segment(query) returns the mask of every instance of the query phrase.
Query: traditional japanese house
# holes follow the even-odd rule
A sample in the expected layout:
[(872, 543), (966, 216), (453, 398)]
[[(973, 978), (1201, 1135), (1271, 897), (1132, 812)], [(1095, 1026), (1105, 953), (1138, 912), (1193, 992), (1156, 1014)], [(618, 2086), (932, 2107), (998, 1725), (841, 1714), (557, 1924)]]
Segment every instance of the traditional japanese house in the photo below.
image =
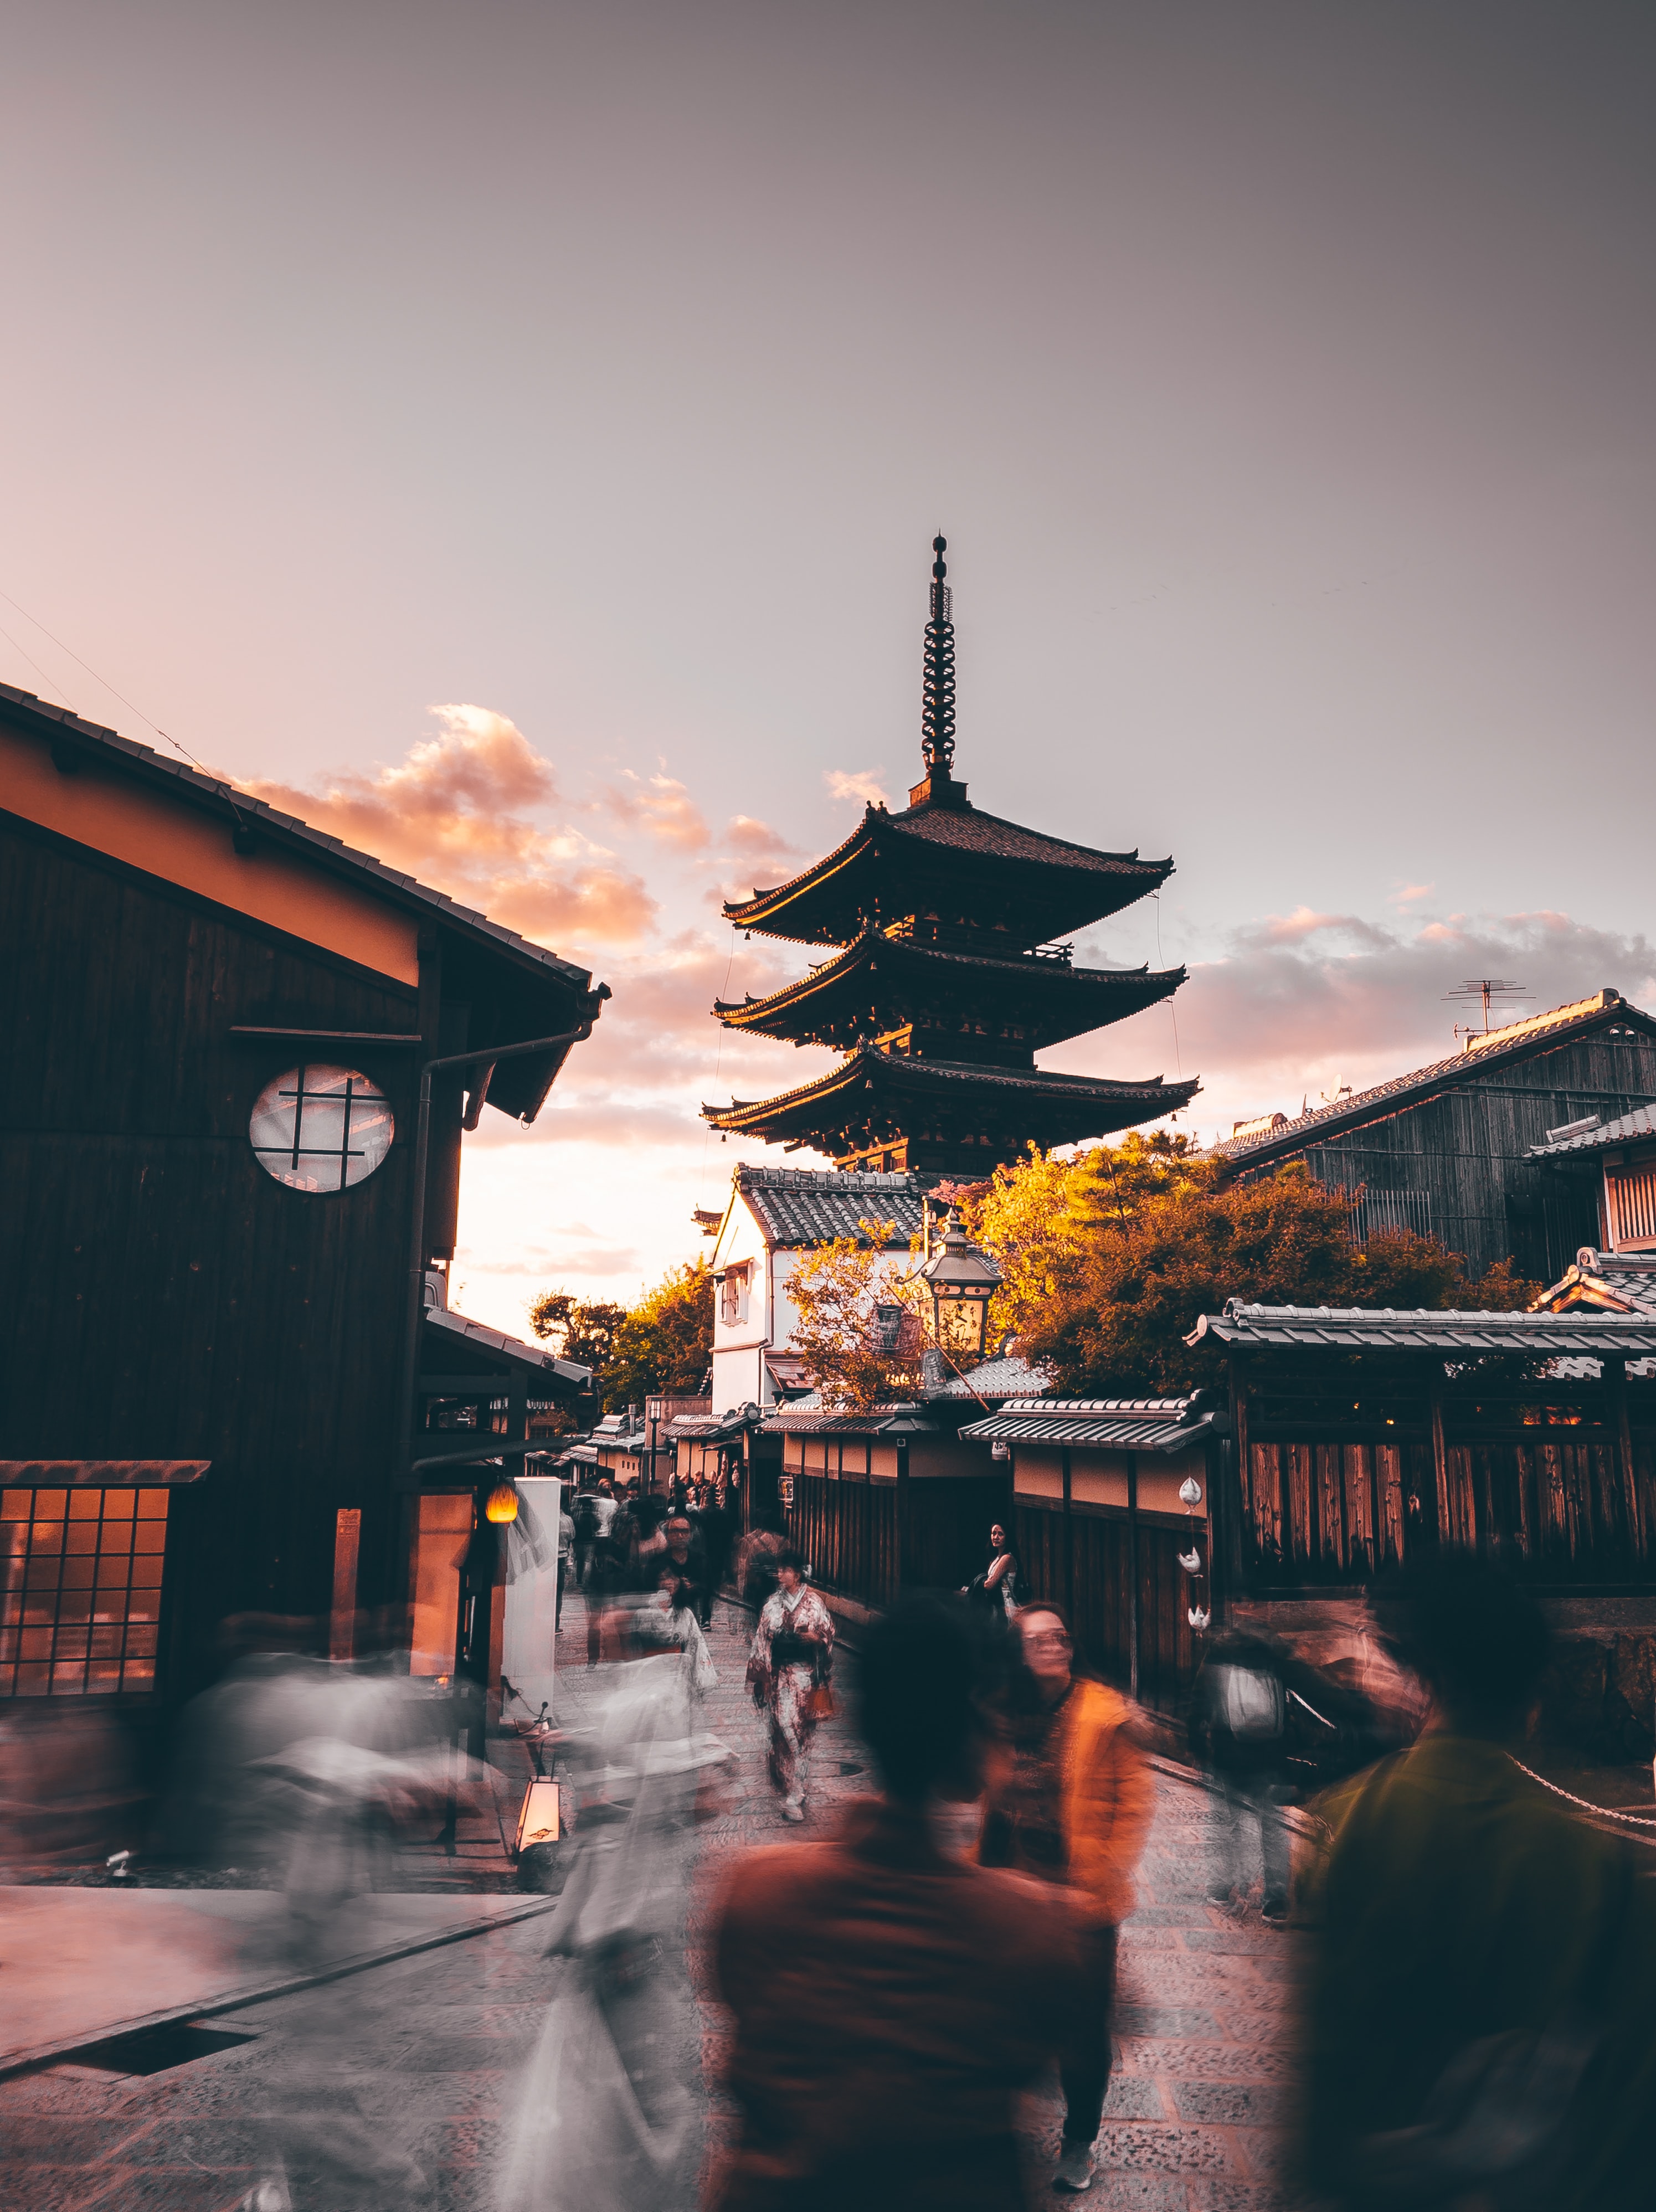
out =
[(1379, 1568), (1440, 1543), (1476, 1549), (1543, 1585), (1649, 1587), (1656, 1492), (1656, 1386), (1625, 1370), (1656, 1354), (1656, 1315), (1592, 1310), (1478, 1313), (1264, 1307), (1231, 1302), (1221, 1314), (1202, 1316), (1190, 1340), (1226, 1348), (1235, 1462), (1215, 1496), (1215, 1566), (1219, 1591), (1302, 1592), (1367, 1581)]
[(990, 1526), (1006, 1520), (1011, 1500), (1010, 1468), (982, 1445), (964, 1442), (971, 1417), (1043, 1388), (1043, 1375), (1009, 1350), (953, 1374), (934, 1352), (927, 1357), (912, 1395), (857, 1410), (834, 1407), (813, 1392), (764, 1414), (763, 1440), (778, 1446), (776, 1493), (791, 1540), (807, 1559), (831, 1605), (854, 1616), (888, 1603), (906, 1588), (958, 1589), (983, 1568)]
[[(448, 1313), (444, 1274), (454, 1246), (462, 1133), (488, 1109), (530, 1122), (604, 996), (587, 971), (216, 779), (8, 687), (0, 687), (0, 896), (5, 949), (0, 1006), (11, 1073), (0, 1115), (7, 1205), (0, 1215), (0, 1277), (9, 1291), (0, 1342), (0, 1510), (10, 1584), (0, 1622), (0, 1697), (180, 1697), (211, 1674), (222, 1618), (259, 1613), (332, 1622), (336, 1651), (358, 1610), (413, 1604), (429, 1628), (440, 1577), (482, 1574), (478, 1498), (529, 1452), (528, 1400), (580, 1393), (587, 1373)], [(471, 1605), (465, 1644), (480, 1668), (489, 1609)], [(425, 1493), (447, 1494), (454, 1527), (428, 1528)]]
[(910, 1268), (910, 1240), (920, 1232), (925, 1200), (938, 1178), (900, 1172), (832, 1172), (743, 1164), (738, 1165), (714, 1248), (715, 1312), (710, 1413), (721, 1416), (746, 1403), (765, 1407), (798, 1395), (804, 1381), (790, 1346), (797, 1315), (788, 1296), (788, 1283), (801, 1256), (821, 1243), (843, 1237), (866, 1245), (869, 1235), (863, 1224), (891, 1225), (884, 1244), (894, 1273)]
[[(1656, 1021), (1608, 987), (1585, 999), (1466, 1038), (1452, 1057), (1294, 1116), (1265, 1115), (1241, 1126), (1215, 1148), (1247, 1175), (1302, 1158), (1319, 1182), (1350, 1191), (1355, 1235), (1395, 1226), (1431, 1235), (1466, 1257), (1475, 1274), (1511, 1258), (1520, 1273), (1543, 1283), (1557, 1279), (1580, 1245), (1613, 1241), (1600, 1227), (1593, 1178), (1556, 1172), (1572, 1131), (1607, 1125), (1656, 1103)], [(1626, 1187), (1629, 1204), (1641, 1188), (1633, 1177)]]
[(615, 1485), (643, 1486), (649, 1467), (649, 1435), (635, 1407), (604, 1416), (588, 1437), (568, 1447), (557, 1459), (560, 1469), (579, 1482), (607, 1478)]
[(763, 999), (715, 1005), (716, 1018), (734, 1030), (828, 1047), (843, 1056), (831, 1073), (767, 1100), (703, 1109), (717, 1128), (828, 1154), (842, 1170), (983, 1175), (1033, 1141), (1044, 1146), (1105, 1134), (1177, 1111), (1196, 1093), (1197, 1082), (1118, 1081), (1037, 1068), (1034, 1054), (1172, 996), (1185, 970), (1093, 970), (1075, 966), (1069, 936), (1160, 888), (1173, 864), (1056, 839), (974, 807), (953, 771), (955, 746), (953, 630), (940, 538), (926, 633), (922, 778), (899, 812), (871, 804), (851, 836), (800, 877), (724, 908), (735, 927), (831, 951), (802, 979)]
[(1644, 1105), (1608, 1121), (1596, 1114), (1549, 1132), (1547, 1142), (1531, 1147), (1530, 1157), (1557, 1183), (1564, 1185), (1579, 1205), (1596, 1200), (1597, 1232), (1594, 1243), (1603, 1255), (1638, 1270), (1638, 1255), (1656, 1259), (1656, 1110)]
[(1212, 1601), (1207, 1574), (1209, 1500), (1219, 1479), (1228, 1417), (1221, 1392), (1200, 1391), (1184, 1397), (1138, 1401), (1015, 1399), (960, 1431), (961, 1438), (1005, 1451), (1011, 1492), (1011, 1534), (1028, 1596), (1058, 1601), (1068, 1613), (1081, 1664), (1127, 1686), (1134, 1698), (1169, 1705), (1194, 1674)]

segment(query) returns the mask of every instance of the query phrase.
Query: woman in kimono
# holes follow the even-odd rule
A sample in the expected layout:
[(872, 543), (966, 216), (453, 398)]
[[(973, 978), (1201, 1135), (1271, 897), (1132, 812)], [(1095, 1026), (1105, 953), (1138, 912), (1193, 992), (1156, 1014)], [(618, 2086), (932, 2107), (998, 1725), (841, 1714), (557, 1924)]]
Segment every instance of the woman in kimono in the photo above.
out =
[(776, 1556), (777, 1588), (761, 1609), (752, 1646), (747, 1677), (756, 1706), (768, 1714), (770, 1742), (769, 1772), (786, 1821), (803, 1821), (810, 1742), (817, 1723), (818, 1690), (826, 1686), (831, 1669), (835, 1625), (825, 1602), (803, 1580), (803, 1564), (797, 1551), (784, 1547)]

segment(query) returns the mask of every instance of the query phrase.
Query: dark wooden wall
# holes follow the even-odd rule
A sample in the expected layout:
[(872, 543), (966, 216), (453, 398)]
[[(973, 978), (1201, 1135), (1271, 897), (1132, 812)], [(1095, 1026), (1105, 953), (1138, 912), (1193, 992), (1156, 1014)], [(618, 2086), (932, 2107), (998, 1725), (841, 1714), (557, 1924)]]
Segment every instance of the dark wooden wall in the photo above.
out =
[(1262, 1393), (1247, 1406), (1247, 1448), (1239, 1467), (1239, 1571), (1248, 1586), (1285, 1589), (1362, 1582), (1442, 1542), (1481, 1552), (1519, 1573), (1556, 1587), (1638, 1583), (1651, 1575), (1656, 1540), (1656, 1391), (1632, 1384), (1625, 1444), (1615, 1400), (1599, 1382), (1532, 1386), (1525, 1395), (1446, 1392), (1441, 1402), (1443, 1446), (1440, 1467), (1426, 1407), (1396, 1397), (1400, 1418), (1383, 1427), (1312, 1419), (1309, 1403), (1292, 1420), (1293, 1400)]
[(307, 1054), (289, 1045), (234, 1040), (235, 1023), (409, 1032), (417, 1026), (417, 994), (42, 833), (0, 822), (0, 1034), (7, 1039), (8, 1080), (0, 1091), (0, 1273), (8, 1310), (0, 1334), (0, 1457), (209, 1457), (213, 1468), (193, 1498), (186, 1588), (168, 1590), (180, 1642), (171, 1689), (186, 1691), (210, 1669), (216, 1622), (237, 1610), (325, 1614), (330, 1601), (335, 1509), (362, 1508), (359, 1601), (368, 1606), (402, 1594), (390, 1483), (404, 1313), (417, 1051), (362, 1047), (313, 1048), (308, 1057), (347, 1060), (385, 1089), (398, 1123), (391, 1157), (361, 1186), (338, 1194), (306, 1194), (282, 1186), (259, 1166), (248, 1145), (248, 1115), (262, 1086)]
[[(1029, 1594), (1062, 1604), (1069, 1616), (1079, 1662), (1087, 1671), (1128, 1688), (1132, 1673), (1132, 1573), (1129, 1523), (1125, 1514), (1105, 1507), (1021, 1498), (1014, 1509), (1014, 1539)], [(1191, 1541), (1189, 1527), (1141, 1514), (1136, 1534), (1140, 1700), (1158, 1708), (1172, 1709), (1195, 1673), (1200, 1654), (1188, 1616), (1196, 1587), (1178, 1564), (1178, 1553)]]
[(1620, 1037), (1601, 1034), (1539, 1052), (1528, 1060), (1480, 1075), (1473, 1060), (1456, 1088), (1352, 1133), (1309, 1144), (1302, 1155), (1318, 1180), (1339, 1188), (1366, 1184), (1370, 1195), (1398, 1194), (1410, 1222), (1465, 1255), (1475, 1273), (1511, 1256), (1522, 1274), (1547, 1284), (1558, 1279), (1580, 1245), (1598, 1243), (1597, 1179), (1543, 1168), (1527, 1159), (1527, 1147), (1544, 1141), (1547, 1131), (1596, 1112), (1608, 1120), (1656, 1098), (1656, 1042), (1636, 1031)]
[(880, 1480), (855, 1474), (831, 1478), (817, 1473), (794, 1475), (794, 1504), (785, 1514), (790, 1540), (811, 1565), (813, 1581), (867, 1606), (888, 1606), (903, 1589), (959, 1589), (983, 1570), (989, 1556), (988, 1531), (1008, 1510), (1008, 1484), (996, 1475)]

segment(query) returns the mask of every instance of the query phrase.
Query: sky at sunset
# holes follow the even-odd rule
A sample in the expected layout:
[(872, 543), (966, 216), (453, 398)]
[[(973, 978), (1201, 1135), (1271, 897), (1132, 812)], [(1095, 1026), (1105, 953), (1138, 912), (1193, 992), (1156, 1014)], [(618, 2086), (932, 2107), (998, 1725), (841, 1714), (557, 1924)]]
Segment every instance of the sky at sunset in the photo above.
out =
[(801, 950), (732, 935), (720, 901), (794, 873), (919, 773), (920, 650), (932, 534), (947, 533), (960, 672), (959, 773), (980, 805), (1080, 842), (1177, 860), (1164, 895), (1082, 936), (1080, 959), (1190, 964), (1178, 1001), (1044, 1057), (1080, 1073), (1201, 1075), (1196, 1132), (1444, 1056), (1464, 975), (1517, 977), (1543, 1007), (1610, 985), (1656, 1006), (1650, 841), (1656, 782), (1656, 16), (1647, 6), (1168, 4), (495, 5), (59, 4), (9, 14), (3, 141), (9, 340), (0, 368), (0, 677), (165, 750), (167, 736), (253, 791), (594, 969), (615, 996), (528, 1132), (493, 1114), (466, 1143), (460, 1302), (510, 1330), (542, 1287), (624, 1298), (702, 1246), (690, 1220), (762, 1146), (709, 1135), (698, 1105), (792, 1087), (820, 1056), (722, 1038), (708, 1006), (799, 973)]

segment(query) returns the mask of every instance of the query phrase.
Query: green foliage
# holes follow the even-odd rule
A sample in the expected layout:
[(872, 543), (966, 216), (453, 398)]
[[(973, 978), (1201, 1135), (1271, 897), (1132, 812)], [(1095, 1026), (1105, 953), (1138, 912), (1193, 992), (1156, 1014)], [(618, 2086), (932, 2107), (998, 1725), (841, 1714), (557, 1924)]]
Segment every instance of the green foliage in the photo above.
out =
[(1519, 1310), (1536, 1293), (1503, 1262), (1474, 1282), (1461, 1259), (1433, 1239), (1398, 1230), (1377, 1233), (1360, 1249), (1349, 1238), (1351, 1193), (1323, 1187), (1300, 1162), (1247, 1182), (1234, 1180), (1221, 1158), (1192, 1156), (1186, 1138), (1132, 1133), (1120, 1146), (1099, 1147), (1065, 1163), (1037, 1152), (996, 1173), (986, 1192), (965, 1208), (968, 1230), (1007, 1275), (991, 1312), (991, 1330), (1014, 1330), (1023, 1352), (1046, 1368), (1057, 1391), (1075, 1395), (1173, 1395), (1217, 1379), (1223, 1362), (1217, 1347), (1184, 1342), (1202, 1312), (1217, 1312), (1232, 1296), (1251, 1303)]
[[(807, 1376), (830, 1405), (848, 1409), (863, 1409), (886, 1396), (893, 1373), (917, 1358), (920, 1333), (913, 1285), (894, 1271), (885, 1248), (896, 1231), (892, 1222), (860, 1221), (862, 1239), (846, 1237), (819, 1243), (801, 1257), (788, 1282), (788, 1293), (799, 1316), (790, 1342)], [(904, 1308), (888, 1327), (879, 1309)]]
[(714, 1279), (705, 1258), (674, 1268), (625, 1316), (615, 1331), (612, 1355), (602, 1371), (601, 1384), (606, 1410), (615, 1410), (656, 1395), (689, 1396), (700, 1392), (713, 1356)]
[(593, 1368), (605, 1412), (613, 1412), (655, 1395), (691, 1395), (700, 1390), (712, 1356), (713, 1280), (705, 1259), (673, 1269), (633, 1307), (602, 1302), (586, 1304), (563, 1291), (543, 1292), (527, 1310), (534, 1335), (550, 1343), (558, 1356)]

